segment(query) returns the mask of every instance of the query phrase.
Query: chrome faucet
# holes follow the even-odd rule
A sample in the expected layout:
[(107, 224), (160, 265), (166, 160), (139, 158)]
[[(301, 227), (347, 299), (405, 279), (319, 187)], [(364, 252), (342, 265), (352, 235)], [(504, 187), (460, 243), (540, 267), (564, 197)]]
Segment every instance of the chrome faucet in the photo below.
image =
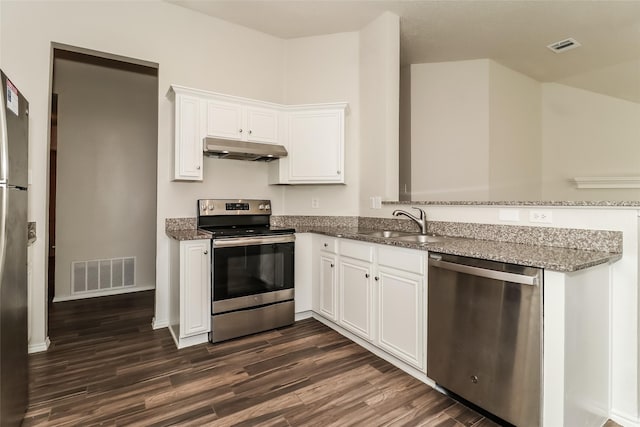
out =
[(419, 216), (416, 216), (406, 211), (402, 210), (394, 210), (392, 214), (394, 216), (398, 216), (403, 215), (409, 218), (415, 222), (419, 225), (421, 234), (426, 236), (427, 232), (427, 223), (426, 214), (423, 209), (416, 207), (411, 207), (419, 211)]

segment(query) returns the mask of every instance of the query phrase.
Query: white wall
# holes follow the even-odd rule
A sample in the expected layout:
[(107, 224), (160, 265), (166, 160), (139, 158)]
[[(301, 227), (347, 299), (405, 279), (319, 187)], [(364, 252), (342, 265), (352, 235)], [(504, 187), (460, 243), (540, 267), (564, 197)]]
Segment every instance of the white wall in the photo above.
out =
[[(284, 188), (285, 199), (283, 209), (290, 215), (336, 215), (336, 211), (343, 215), (357, 215), (358, 211), (360, 132), (358, 124), (360, 120), (359, 81), (359, 65), (358, 61), (359, 37), (357, 31), (323, 36), (301, 38), (289, 40), (285, 44), (284, 99), (285, 104), (304, 104), (329, 102), (348, 102), (348, 107), (345, 118), (345, 185), (310, 185), (288, 186)], [(318, 198), (319, 208), (311, 208), (311, 197)]]
[(602, 190), (576, 189), (571, 179), (575, 177), (640, 176), (640, 104), (568, 86), (552, 83), (543, 83), (542, 88), (542, 154), (543, 200), (636, 200), (640, 198), (640, 189)]
[(479, 60), (411, 65), (410, 77), (411, 121), (402, 125), (411, 129), (411, 199), (416, 200), (635, 200), (640, 198), (640, 189), (577, 190), (572, 180), (576, 177), (640, 177), (640, 144), (640, 104), (556, 83), (541, 83), (490, 60)]
[(155, 258), (156, 236), (154, 221), (148, 221), (149, 215), (155, 216), (156, 194), (157, 100), (157, 76), (150, 75), (68, 60), (58, 59), (55, 64), (54, 92), (58, 94), (56, 241), (55, 301), (71, 297), (71, 262), (135, 256), (135, 287), (126, 289), (155, 288)]
[(385, 200), (398, 200), (399, 180), (399, 136), (400, 26), (399, 16), (386, 12), (360, 31), (360, 98), (361, 112), (360, 131), (361, 135), (360, 164), (360, 214), (364, 216), (376, 216), (377, 210), (370, 209), (370, 197), (377, 196)]
[(541, 196), (540, 166), (541, 162), (541, 104), (540, 85), (537, 81), (503, 66), (495, 61), (489, 61), (489, 178), (489, 200), (539, 200)]
[(489, 200), (489, 59), (475, 60), (411, 65), (411, 179), (413, 200)]
[[(369, 197), (377, 195), (392, 200), (398, 199), (399, 44), (399, 17), (390, 13), (385, 13), (358, 32), (295, 39), (286, 41), (285, 80), (285, 104), (345, 101), (349, 103), (346, 119), (345, 185), (321, 185), (287, 186), (284, 190), (284, 203), (287, 214), (309, 215), (357, 215), (364, 210), (368, 212)], [(319, 199), (319, 209), (311, 209), (311, 197)], [(367, 214), (375, 215), (376, 210)]]
[(284, 44), (282, 40), (175, 6), (165, 2), (61, 2), (0, 2), (0, 66), (30, 101), (30, 166), (33, 176), (29, 202), (29, 220), (37, 223), (39, 238), (29, 251), (33, 264), (33, 290), (30, 307), (32, 330), (30, 344), (32, 348), (42, 348), (46, 341), (46, 234), (51, 41), (159, 63), (158, 157), (156, 234), (157, 238), (157, 293), (156, 322), (159, 327), (167, 324), (168, 263), (168, 239), (164, 230), (165, 217), (195, 216), (195, 200), (204, 197), (262, 197), (274, 199), (275, 213), (282, 213), (282, 187), (267, 185), (267, 165), (210, 159), (205, 160), (205, 183), (179, 183), (170, 181), (172, 138), (172, 103), (165, 97), (171, 83), (282, 103), (283, 93)]

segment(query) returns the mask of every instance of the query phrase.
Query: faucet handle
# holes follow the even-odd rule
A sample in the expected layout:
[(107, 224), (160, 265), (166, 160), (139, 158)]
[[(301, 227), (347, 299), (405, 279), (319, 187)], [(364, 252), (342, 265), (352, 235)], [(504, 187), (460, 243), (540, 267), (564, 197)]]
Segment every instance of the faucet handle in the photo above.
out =
[(424, 210), (423, 209), (418, 207), (412, 206), (412, 208), (418, 210), (419, 212), (419, 217), (422, 221), (423, 220), (426, 218), (426, 214)]

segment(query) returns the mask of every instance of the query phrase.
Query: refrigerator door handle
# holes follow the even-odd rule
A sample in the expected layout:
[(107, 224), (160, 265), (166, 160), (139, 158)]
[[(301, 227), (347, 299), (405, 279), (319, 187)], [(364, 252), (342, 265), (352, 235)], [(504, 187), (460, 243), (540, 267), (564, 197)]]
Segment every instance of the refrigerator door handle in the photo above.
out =
[(1, 84), (0, 91), (2, 98), (0, 105), (0, 278), (3, 277), (5, 267), (6, 245), (6, 225), (7, 215), (8, 193), (9, 190), (7, 185), (8, 173), (8, 134), (6, 112), (6, 79), (0, 79)]
[(4, 273), (5, 268), (6, 246), (6, 230), (7, 214), (9, 190), (8, 186), (4, 183), (0, 183), (0, 278), (2, 278)]
[(6, 112), (6, 104), (7, 100), (6, 95), (6, 80), (2, 79), (2, 87), (0, 87), (0, 93), (2, 96), (2, 101), (0, 107), (0, 183), (4, 182), (8, 182), (8, 134)]

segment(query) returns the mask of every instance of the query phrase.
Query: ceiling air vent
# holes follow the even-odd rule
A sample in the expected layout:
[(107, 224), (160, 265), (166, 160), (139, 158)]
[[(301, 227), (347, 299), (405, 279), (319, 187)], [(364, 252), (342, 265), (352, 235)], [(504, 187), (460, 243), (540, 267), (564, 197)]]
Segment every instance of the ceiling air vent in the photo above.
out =
[(555, 53), (560, 53), (582, 46), (579, 42), (572, 38), (568, 38), (548, 45), (546, 46)]

